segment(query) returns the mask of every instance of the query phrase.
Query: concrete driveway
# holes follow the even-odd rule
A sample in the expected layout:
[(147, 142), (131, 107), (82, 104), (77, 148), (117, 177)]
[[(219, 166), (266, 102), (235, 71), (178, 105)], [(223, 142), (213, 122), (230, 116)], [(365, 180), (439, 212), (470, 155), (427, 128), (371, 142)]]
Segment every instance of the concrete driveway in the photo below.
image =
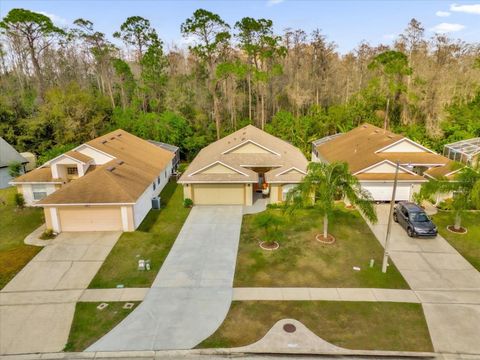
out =
[[(389, 249), (391, 258), (410, 286), (416, 293), (422, 303), (434, 347), (437, 352), (480, 354), (480, 343), (478, 339), (480, 332), (480, 273), (453, 248), (444, 238), (439, 235), (435, 238), (410, 238), (399, 224), (393, 223)], [(378, 205), (377, 210), (379, 221), (376, 225), (368, 224), (380, 242), (384, 244), (388, 218), (389, 205)]]
[(119, 237), (120, 232), (86, 232), (84, 233), (62, 233), (30, 261), (0, 292), (0, 354), (9, 354), (39, 352), (53, 352), (63, 350), (67, 341), (75, 309), (75, 302), (93, 278)]
[(232, 287), (242, 219), (242, 206), (197, 206), (192, 209), (154, 283), (142, 304), (130, 315), (114, 329), (86, 350), (89, 351), (144, 350), (190, 349), (212, 334), (222, 323), (230, 306), (233, 291)]

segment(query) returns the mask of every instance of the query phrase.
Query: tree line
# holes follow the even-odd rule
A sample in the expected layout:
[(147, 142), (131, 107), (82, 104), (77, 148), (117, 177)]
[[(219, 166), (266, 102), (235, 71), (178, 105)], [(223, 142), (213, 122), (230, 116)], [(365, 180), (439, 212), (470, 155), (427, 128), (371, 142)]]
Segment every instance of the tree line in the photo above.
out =
[(373, 46), (365, 41), (346, 54), (338, 53), (337, 45), (317, 29), (309, 34), (301, 29), (286, 29), (280, 34), (275, 33), (272, 20), (245, 17), (230, 25), (218, 15), (204, 9), (197, 9), (179, 28), (189, 44), (188, 49), (174, 46), (166, 53), (161, 37), (148, 19), (138, 16), (128, 17), (111, 35), (124, 45), (114, 45), (107, 34), (97, 31), (93, 22), (87, 19), (77, 19), (69, 27), (59, 27), (47, 16), (24, 9), (12, 9), (0, 22), (0, 135), (20, 150), (34, 151), (46, 159), (112, 129), (120, 127), (143, 137), (179, 145), (188, 160), (205, 145), (247, 124), (253, 124), (292, 143), (308, 153), (313, 139), (350, 129), (366, 121), (402, 133), (438, 151), (447, 142), (480, 135), (480, 45), (467, 43), (439, 34), (427, 39), (423, 25), (413, 18), (392, 45)]

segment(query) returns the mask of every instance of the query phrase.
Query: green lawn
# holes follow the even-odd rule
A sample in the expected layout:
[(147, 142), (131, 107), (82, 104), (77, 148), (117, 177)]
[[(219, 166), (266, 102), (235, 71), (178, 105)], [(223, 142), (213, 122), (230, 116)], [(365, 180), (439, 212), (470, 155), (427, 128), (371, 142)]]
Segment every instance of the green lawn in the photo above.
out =
[(455, 234), (447, 230), (446, 227), (454, 224), (454, 213), (449, 211), (440, 211), (432, 217), (438, 228), (440, 234), (467, 260), (480, 272), (480, 211), (474, 212), (467, 212), (462, 215), (462, 226), (467, 228), (468, 232), (465, 234)]
[[(89, 288), (115, 288), (119, 283), (127, 287), (150, 287), (169, 252), (190, 210), (183, 207), (183, 193), (182, 186), (170, 181), (161, 193), (162, 210), (151, 210), (137, 231), (125, 233), (119, 239), (102, 266), (90, 284)], [(138, 259), (151, 259), (151, 271), (137, 271)]]
[(14, 195), (17, 190), (13, 187), (4, 189), (0, 189), (0, 284), (0, 290), (42, 249), (39, 247), (25, 245), (23, 241), (25, 237), (38, 227), (44, 222), (42, 209), (38, 208), (26, 208), (21, 210), (16, 208), (14, 201)]
[[(332, 245), (323, 245), (315, 240), (315, 235), (322, 232), (322, 218), (316, 209), (301, 210), (289, 218), (279, 209), (270, 209), (286, 219), (279, 229), (281, 234), (279, 238), (280, 248), (275, 251), (265, 251), (259, 248), (258, 244), (262, 239), (263, 231), (254, 227), (254, 217), (259, 215), (245, 215), (243, 221), (234, 283), (234, 287), (345, 287), (408, 288), (407, 283), (392, 263), (386, 275), (381, 272), (381, 262), (383, 255), (383, 249), (363, 219), (357, 211), (347, 210), (339, 204), (330, 222), (329, 232), (336, 237), (336, 243)], [(375, 260), (375, 267), (369, 268), (370, 258)], [(360, 267), (361, 271), (353, 271), (354, 266)]]
[(110, 302), (108, 307), (102, 310), (98, 310), (97, 307), (100, 303), (94, 303), (80, 302), (76, 304), (75, 314), (70, 331), (69, 338), (64, 350), (65, 351), (79, 352), (84, 350), (109, 331), (136, 308), (139, 302), (134, 302), (135, 306), (131, 309), (123, 309), (125, 302)]
[(422, 309), (420, 304), (395, 303), (355, 302), (313, 301), (244, 301), (233, 302), (227, 317), (217, 331), (198, 346), (200, 348), (227, 347), (234, 347), (248, 345), (262, 338), (278, 320), (292, 318), (301, 322), (309, 329), (322, 338), (336, 345), (350, 349), (406, 351), (433, 351), (432, 345)]

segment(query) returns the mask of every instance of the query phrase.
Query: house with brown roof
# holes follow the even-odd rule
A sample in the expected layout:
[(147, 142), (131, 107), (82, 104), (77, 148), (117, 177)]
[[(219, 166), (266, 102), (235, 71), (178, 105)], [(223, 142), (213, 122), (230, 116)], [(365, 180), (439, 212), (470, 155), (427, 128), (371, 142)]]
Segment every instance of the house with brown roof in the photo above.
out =
[(184, 189), (184, 198), (190, 198), (197, 205), (252, 205), (255, 195), (268, 197), (272, 204), (284, 200), (286, 193), (293, 187), (300, 183), (305, 175), (307, 170), (308, 161), (299, 149), (287, 142), (265, 132), (252, 125), (249, 125), (203, 148), (195, 158), (179, 180)]
[(408, 138), (377, 127), (370, 124), (364, 124), (346, 133), (330, 136), (313, 142), (312, 153), (312, 161), (323, 162), (344, 162), (348, 163), (350, 171), (358, 178), (363, 189), (368, 190), (375, 201), (391, 201), (396, 166), (399, 162), (399, 169), (396, 200), (411, 200), (414, 193), (419, 191), (421, 184), (427, 181), (430, 174), (441, 174), (450, 172), (450, 160)]
[(44, 207), (46, 226), (56, 232), (67, 231), (132, 231), (137, 228), (152, 207), (152, 199), (158, 195), (166, 184), (172, 172), (174, 153), (119, 129), (85, 143), (47, 162), (38, 168), (15, 179), (11, 182), (24, 197), (27, 205)]

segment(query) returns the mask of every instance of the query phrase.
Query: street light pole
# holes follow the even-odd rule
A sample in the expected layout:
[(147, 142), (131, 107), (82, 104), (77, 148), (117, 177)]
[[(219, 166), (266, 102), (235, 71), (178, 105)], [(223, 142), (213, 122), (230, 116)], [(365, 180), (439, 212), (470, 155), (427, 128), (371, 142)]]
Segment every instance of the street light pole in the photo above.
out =
[(390, 238), (392, 221), (394, 207), (395, 203), (397, 184), (398, 180), (399, 166), (399, 160), (396, 163), (396, 168), (393, 187), (392, 195), (388, 220), (386, 236), (385, 240), (384, 253), (383, 261), (382, 266), (382, 272), (386, 274), (388, 264), (389, 254), (388, 247)]

